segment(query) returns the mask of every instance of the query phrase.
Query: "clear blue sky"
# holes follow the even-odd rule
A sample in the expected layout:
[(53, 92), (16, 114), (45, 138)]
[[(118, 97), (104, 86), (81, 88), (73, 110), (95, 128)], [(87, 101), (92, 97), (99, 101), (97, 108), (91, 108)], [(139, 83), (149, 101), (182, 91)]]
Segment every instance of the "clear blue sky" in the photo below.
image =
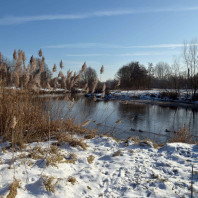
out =
[(181, 46), (184, 40), (190, 40), (197, 37), (198, 31), (198, 0), (82, 0), (58, 0), (54, 1), (50, 0), (36, 0), (32, 1), (26, 0), (7, 0), (1, 1), (0, 14), (0, 51), (5, 55), (11, 58), (14, 49), (23, 49), (28, 57), (32, 55), (37, 55), (38, 49), (42, 48), (47, 63), (51, 69), (54, 63), (58, 64), (62, 58), (65, 67), (65, 71), (69, 69), (78, 71), (85, 60), (88, 66), (90, 66), (96, 69), (98, 74), (102, 63), (106, 69), (102, 80), (113, 78), (118, 69), (125, 64), (131, 61), (138, 61), (147, 66), (148, 62), (156, 63), (159, 61), (166, 61), (171, 63), (174, 55), (178, 55), (182, 51)]

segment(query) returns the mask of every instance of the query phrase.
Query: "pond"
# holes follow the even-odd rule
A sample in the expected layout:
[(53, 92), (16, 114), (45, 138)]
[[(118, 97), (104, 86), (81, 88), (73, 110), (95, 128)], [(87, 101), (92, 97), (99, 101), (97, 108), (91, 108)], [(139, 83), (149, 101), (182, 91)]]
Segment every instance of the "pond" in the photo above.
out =
[[(123, 104), (122, 102), (114, 100), (112, 101), (103, 101), (95, 102), (83, 96), (75, 95), (75, 103), (71, 111), (71, 117), (75, 118), (76, 123), (81, 123), (91, 118), (90, 124), (86, 127), (98, 128), (98, 133), (101, 134), (106, 133), (113, 134), (116, 138), (121, 139), (125, 139), (131, 136), (135, 136), (140, 139), (144, 139), (148, 138), (156, 142), (160, 143), (164, 143), (168, 141), (173, 137), (174, 133), (178, 131), (183, 127), (184, 123), (185, 123), (192, 136), (193, 135), (195, 139), (198, 135), (198, 124), (197, 120), (198, 116), (198, 105), (179, 105), (153, 104), (145, 103), (142, 101), (132, 101), (127, 104)], [(52, 98), (52, 105), (59, 107), (63, 104), (65, 100), (63, 96), (59, 96)], [(62, 107), (62, 112), (68, 112), (68, 107)], [(120, 124), (114, 123), (119, 120), (121, 120)], [(98, 123), (101, 126), (97, 126)]]

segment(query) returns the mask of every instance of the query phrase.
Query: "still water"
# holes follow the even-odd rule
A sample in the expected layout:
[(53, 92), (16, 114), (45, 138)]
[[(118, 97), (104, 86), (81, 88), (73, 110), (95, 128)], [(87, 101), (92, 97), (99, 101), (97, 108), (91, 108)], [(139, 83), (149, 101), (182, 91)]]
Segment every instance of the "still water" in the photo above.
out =
[[(179, 106), (175, 105), (173, 106), (168, 106), (156, 104), (146, 104), (140, 101), (134, 101), (129, 104), (124, 104), (119, 101), (103, 101), (95, 102), (83, 96), (75, 96), (75, 104), (72, 109), (70, 116), (76, 119), (76, 123), (81, 123), (91, 118), (91, 123), (87, 126), (93, 128), (98, 128), (98, 134), (107, 133), (113, 134), (116, 138), (121, 139), (127, 138), (131, 136), (135, 136), (140, 139), (144, 139), (148, 138), (159, 143), (164, 143), (170, 140), (174, 133), (178, 131), (182, 128), (185, 123), (192, 136), (198, 136), (198, 105), (192, 105)], [(58, 106), (60, 107), (62, 105), (62, 112), (68, 112), (68, 105), (66, 106), (63, 105), (65, 102), (64, 97), (56, 97), (51, 100), (54, 107)], [(122, 120), (120, 124), (114, 123), (118, 120)], [(97, 126), (98, 123), (102, 123), (101, 126)]]

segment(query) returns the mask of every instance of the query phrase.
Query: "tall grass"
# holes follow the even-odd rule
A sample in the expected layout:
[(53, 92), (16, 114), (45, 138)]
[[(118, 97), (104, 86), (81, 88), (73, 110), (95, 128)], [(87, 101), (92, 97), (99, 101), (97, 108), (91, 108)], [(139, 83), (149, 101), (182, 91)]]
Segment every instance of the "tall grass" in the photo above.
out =
[[(34, 141), (42, 141), (49, 140), (49, 137), (62, 141), (73, 141), (72, 135), (74, 132), (86, 136), (95, 135), (96, 130), (91, 131), (83, 127), (89, 123), (82, 123), (80, 126), (74, 123), (75, 119), (70, 116), (71, 110), (75, 102), (71, 96), (71, 91), (74, 86), (77, 87), (80, 80), (81, 73), (83, 73), (86, 69), (86, 64), (85, 62), (78, 74), (69, 70), (67, 71), (67, 75), (64, 75), (60, 70), (58, 78), (51, 83), (50, 82), (47, 76), (43, 82), (43, 75), (46, 75), (45, 70), (45, 60), (41, 48), (38, 53), (39, 57), (37, 60), (32, 56), (26, 68), (26, 59), (25, 54), (22, 50), (18, 50), (18, 55), (16, 50), (14, 50), (13, 57), (13, 62), (11, 70), (8, 72), (8, 67), (2, 57), (0, 52), (0, 71), (1, 75), (0, 88), (0, 136), (7, 140), (12, 142), (12, 144), (22, 146), (26, 143)], [(58, 85), (65, 89), (65, 93), (70, 92), (66, 96), (63, 106), (56, 106), (56, 109), (51, 109), (55, 107), (49, 101), (47, 106), (45, 102), (44, 104), (38, 94), (44, 84), (47, 88), (51, 89), (50, 83), (55, 89)], [(9, 85), (21, 88), (19, 89), (8, 89)], [(83, 144), (82, 141), (76, 141), (72, 144)], [(63, 63), (61, 59), (60, 65), (60, 69), (63, 69)], [(57, 70), (56, 66), (54, 63), (53, 72)], [(63, 108), (65, 111), (65, 117), (63, 120)], [(67, 110), (62, 107), (67, 106)], [(50, 130), (50, 136), (48, 135)]]

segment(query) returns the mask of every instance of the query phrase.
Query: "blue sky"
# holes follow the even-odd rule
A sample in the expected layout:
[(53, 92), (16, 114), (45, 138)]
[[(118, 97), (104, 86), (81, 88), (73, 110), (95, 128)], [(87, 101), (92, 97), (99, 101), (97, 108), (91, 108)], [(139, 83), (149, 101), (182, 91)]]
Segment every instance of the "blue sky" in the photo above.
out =
[(185, 40), (189, 41), (194, 38), (197, 38), (198, 30), (197, 22), (198, 20), (198, 1), (196, 0), (129, 0), (65, 0), (36, 0), (32, 1), (22, 0), (17, 1), (13, 0), (1, 1), (0, 14), (0, 51), (5, 55), (11, 58), (14, 49), (23, 49), (28, 57), (37, 55), (38, 49), (42, 48), (47, 63), (51, 69), (54, 63), (58, 64), (62, 58), (65, 68), (65, 72), (69, 69), (76, 71), (80, 69), (84, 61), (99, 72), (102, 63), (105, 68), (105, 72), (103, 76), (103, 80), (113, 78), (118, 69), (131, 61), (138, 61), (146, 66), (150, 62), (166, 61), (170, 63), (173, 61), (173, 57), (179, 55), (182, 51), (182, 44)]

